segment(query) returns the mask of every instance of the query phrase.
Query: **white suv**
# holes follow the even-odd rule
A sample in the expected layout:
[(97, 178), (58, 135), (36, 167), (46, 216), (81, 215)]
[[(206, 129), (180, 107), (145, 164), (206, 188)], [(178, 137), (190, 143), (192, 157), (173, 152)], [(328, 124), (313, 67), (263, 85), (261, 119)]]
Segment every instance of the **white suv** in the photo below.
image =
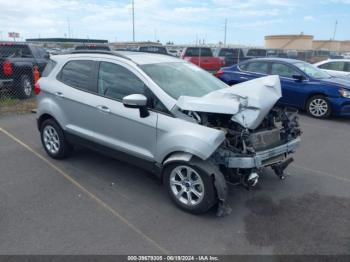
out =
[(218, 214), (223, 215), (227, 210), (224, 205), (227, 193), (226, 180), (238, 182), (249, 188), (257, 184), (261, 168), (271, 166), (279, 177), (283, 179), (283, 171), (292, 160), (286, 157), (295, 150), (300, 141), (300, 132), (295, 112), (273, 107), (281, 95), (280, 82), (276, 75), (244, 83), (231, 88), (210, 74), (196, 66), (183, 60), (164, 55), (128, 52), (76, 51), (72, 54), (53, 56), (45, 71), (35, 88), (38, 101), (37, 121), (43, 145), (47, 153), (54, 158), (65, 158), (70, 154), (74, 145), (79, 144), (151, 170), (162, 179), (172, 199), (180, 208), (193, 213), (204, 213), (219, 202)]

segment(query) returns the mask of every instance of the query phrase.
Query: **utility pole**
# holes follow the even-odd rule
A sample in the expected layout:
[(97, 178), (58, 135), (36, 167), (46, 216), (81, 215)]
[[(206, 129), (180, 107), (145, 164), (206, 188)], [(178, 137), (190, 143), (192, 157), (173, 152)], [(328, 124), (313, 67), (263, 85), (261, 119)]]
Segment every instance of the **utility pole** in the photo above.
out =
[(224, 34), (224, 46), (226, 46), (227, 34), (227, 19), (225, 19), (225, 23)]
[(68, 38), (71, 38), (71, 32), (70, 19), (71, 18), (67, 17), (67, 25), (68, 29), (67, 27), (68, 31)]
[(132, 18), (133, 34), (133, 42), (135, 42), (135, 11), (134, 0), (132, 0)]
[(338, 24), (338, 22), (336, 19), (335, 25), (333, 37), (333, 40), (335, 40), (336, 33)]

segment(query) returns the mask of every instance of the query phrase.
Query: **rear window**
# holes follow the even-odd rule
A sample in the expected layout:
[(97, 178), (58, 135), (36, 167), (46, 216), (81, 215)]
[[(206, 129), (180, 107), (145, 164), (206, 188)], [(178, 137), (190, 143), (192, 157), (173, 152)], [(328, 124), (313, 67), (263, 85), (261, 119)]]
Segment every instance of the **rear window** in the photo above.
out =
[(155, 53), (162, 54), (167, 54), (167, 52), (166, 48), (162, 47), (152, 46), (142, 46), (144, 47), (140, 47), (139, 50), (141, 52)]
[(0, 57), (10, 57), (8, 56), (15, 57), (33, 57), (31, 52), (28, 46), (26, 45), (20, 45), (4, 44), (0, 44)]
[(82, 60), (74, 60), (76, 61), (71, 61), (66, 64), (63, 68), (59, 76), (59, 80), (67, 85), (80, 89), (82, 89), (91, 92), (96, 92), (97, 87), (93, 84), (92, 77), (94, 71), (95, 63), (94, 61)]
[(213, 56), (212, 52), (210, 48), (187, 48), (185, 55), (185, 56), (192, 57), (200, 56), (205, 57), (211, 57)]
[(219, 55), (220, 56), (228, 56), (232, 57), (234, 53), (233, 54), (233, 49), (221, 49)]
[(112, 50), (108, 47), (110, 46), (96, 45), (87, 45), (85, 46), (77, 46), (76, 45), (75, 50), (95, 50), (106, 51), (110, 51)]
[(268, 72), (268, 63), (264, 62), (249, 62), (251, 63), (246, 63), (242, 65), (240, 65), (240, 69), (244, 71), (247, 71), (256, 73), (267, 74)]
[(57, 63), (55, 61), (51, 60), (49, 60), (42, 74), (42, 77), (46, 77), (49, 76), (49, 75), (55, 67)]

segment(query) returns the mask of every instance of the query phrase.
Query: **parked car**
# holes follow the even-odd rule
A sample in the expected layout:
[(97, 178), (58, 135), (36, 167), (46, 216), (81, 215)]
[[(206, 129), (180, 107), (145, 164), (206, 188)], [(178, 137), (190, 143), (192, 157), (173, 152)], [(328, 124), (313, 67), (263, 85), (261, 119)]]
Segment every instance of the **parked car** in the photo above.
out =
[(315, 66), (328, 73), (329, 75), (337, 77), (348, 76), (350, 75), (350, 59), (328, 59), (314, 64)]
[(221, 58), (225, 61), (225, 66), (230, 66), (253, 58), (266, 57), (267, 55), (267, 50), (263, 49), (255, 48), (218, 48), (214, 50), (214, 55)]
[(137, 48), (137, 51), (142, 52), (151, 53), (167, 55), (169, 54), (166, 48), (167, 47), (161, 46), (153, 45), (150, 45), (146, 46), (141, 46)]
[(211, 49), (207, 47), (188, 47), (183, 49), (181, 56), (181, 58), (194, 64), (213, 74), (217, 72), (224, 64), (224, 60), (218, 57), (214, 57)]
[(110, 47), (108, 45), (104, 44), (82, 44), (84, 45), (79, 45), (75, 46), (74, 50), (96, 50), (107, 51), (111, 51)]
[(307, 113), (316, 118), (325, 118), (331, 115), (350, 116), (350, 81), (346, 79), (332, 77), (311, 64), (299, 60), (272, 58), (267, 58), (263, 59), (253, 59), (231, 67), (224, 68), (216, 75), (227, 84), (231, 85), (254, 79), (268, 75), (279, 75), (281, 79), (282, 91), (283, 95), (278, 104), (285, 106), (291, 106), (307, 111)]
[(279, 77), (273, 76), (256, 80), (231, 88), (210, 74), (188, 62), (169, 56), (131, 52), (105, 52), (93, 53), (54, 56), (35, 88), (38, 103), (37, 122), (43, 146), (50, 157), (60, 159), (68, 156), (76, 143), (148, 169), (163, 180), (171, 198), (180, 208), (193, 213), (203, 213), (218, 203), (218, 215), (223, 215), (227, 211), (225, 204), (227, 192), (226, 179), (237, 181), (250, 189), (258, 183), (259, 173), (262, 167), (272, 167), (279, 178), (283, 178), (283, 171), (293, 159), (286, 157), (293, 152), (300, 142), (300, 132), (295, 112), (273, 107), (281, 95)]
[(22, 43), (0, 43), (0, 89), (6, 89), (20, 98), (28, 98), (32, 95), (32, 91), (34, 86), (34, 78), (33, 74), (34, 68), (36, 65), (40, 73), (44, 70), (49, 58), (49, 54), (42, 48), (34, 45)]

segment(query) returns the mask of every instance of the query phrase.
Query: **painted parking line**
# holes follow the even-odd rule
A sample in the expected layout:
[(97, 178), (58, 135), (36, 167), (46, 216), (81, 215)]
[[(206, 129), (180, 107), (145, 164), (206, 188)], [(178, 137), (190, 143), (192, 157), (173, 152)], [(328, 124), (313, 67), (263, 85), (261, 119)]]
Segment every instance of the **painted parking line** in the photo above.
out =
[(28, 145), (4, 129), (0, 127), (0, 131), (11, 139), (25, 148), (36, 156), (56, 171), (81, 191), (87, 195), (99, 205), (109, 212), (114, 216), (120, 220), (136, 233), (142, 237), (145, 240), (150, 243), (159, 250), (162, 254), (170, 254), (170, 252), (163, 247), (144, 233), (139, 229), (131, 223), (117, 211), (111, 207), (98, 197), (87, 189), (73, 178), (53, 163), (37, 152), (32, 148)]
[(296, 164), (292, 164), (291, 166), (298, 169), (309, 172), (313, 174), (318, 176), (322, 176), (331, 178), (345, 182), (350, 182), (350, 180), (349, 178), (341, 177), (335, 175), (329, 174), (329, 173), (318, 170), (313, 169), (301, 166)]

